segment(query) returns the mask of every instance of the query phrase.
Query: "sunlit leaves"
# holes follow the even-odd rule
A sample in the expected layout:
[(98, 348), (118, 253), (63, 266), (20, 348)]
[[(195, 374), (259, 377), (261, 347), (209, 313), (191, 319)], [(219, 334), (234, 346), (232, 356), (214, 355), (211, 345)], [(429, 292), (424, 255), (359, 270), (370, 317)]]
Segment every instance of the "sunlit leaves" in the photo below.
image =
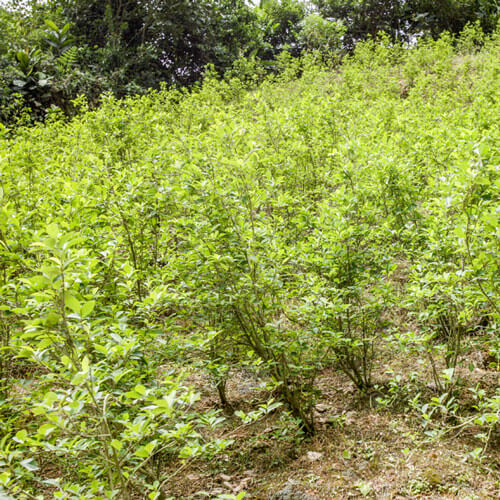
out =
[[(303, 431), (313, 432), (318, 375), (327, 368), (340, 371), (364, 392), (385, 369), (379, 352), (410, 351), (424, 363), (435, 361), (435, 392), (451, 393), (462, 371), (463, 336), (488, 330), (488, 343), (478, 336), (481, 348), (498, 357), (495, 329), (498, 322), (499, 273), (498, 192), (497, 58), (494, 40), (464, 68), (447, 39), (406, 50), (372, 42), (359, 46), (357, 54), (333, 75), (310, 59), (281, 61), (288, 69), (249, 92), (240, 80), (217, 81), (213, 76), (193, 92), (165, 91), (122, 101), (105, 96), (100, 109), (71, 121), (20, 131), (10, 139), (0, 138), (0, 178), (3, 196), (0, 211), (0, 270), (2, 358), (18, 365), (23, 376), (15, 423), (6, 422), (7, 439), (0, 448), (13, 458), (0, 477), (4, 484), (15, 481), (37, 494), (32, 465), (50, 458), (61, 471), (78, 470), (60, 481), (61, 495), (125, 498), (125, 492), (168, 495), (170, 464), (231, 452), (232, 439), (217, 439), (214, 429), (227, 424), (221, 411), (209, 410), (201, 395), (212, 390), (229, 411), (233, 374), (243, 371), (258, 395), (273, 394), (274, 400), (235, 411), (237, 425), (250, 426), (260, 419), (291, 410)], [(420, 408), (429, 428), (437, 413), (455, 409), (458, 399), (434, 393)], [(478, 425), (492, 429), (499, 409), (494, 396), (478, 394)], [(157, 466), (162, 480), (151, 481), (149, 469)], [(182, 378), (196, 372), (194, 388)], [(9, 390), (18, 381), (6, 377)], [(412, 410), (424, 396), (414, 396)]]

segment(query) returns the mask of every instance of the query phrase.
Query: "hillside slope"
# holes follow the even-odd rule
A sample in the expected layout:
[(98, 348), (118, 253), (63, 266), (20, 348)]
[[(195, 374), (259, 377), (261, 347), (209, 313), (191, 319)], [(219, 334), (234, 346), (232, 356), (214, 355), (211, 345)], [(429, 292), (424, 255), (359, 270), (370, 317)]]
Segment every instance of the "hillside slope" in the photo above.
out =
[(391, 47), (384, 41), (359, 44), (354, 56), (332, 71), (309, 56), (300, 61), (283, 59), (281, 73), (258, 83), (243, 77), (220, 81), (210, 76), (193, 92), (165, 91), (121, 101), (105, 96), (101, 107), (67, 123), (60, 121), (0, 135), (0, 381), (0, 498), (142, 499), (187, 498), (300, 498), (496, 498), (500, 495), (498, 442), (500, 342), (496, 325), (500, 319), (499, 227), (500, 207), (500, 47), (497, 35), (476, 46), (479, 34), (470, 29), (455, 43), (447, 36), (411, 48)]

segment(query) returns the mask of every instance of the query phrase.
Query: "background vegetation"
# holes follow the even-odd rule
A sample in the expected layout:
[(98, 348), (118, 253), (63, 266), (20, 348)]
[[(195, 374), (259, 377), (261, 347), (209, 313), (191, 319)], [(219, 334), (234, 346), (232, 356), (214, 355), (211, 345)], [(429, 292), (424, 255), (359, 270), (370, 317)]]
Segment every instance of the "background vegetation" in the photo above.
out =
[(162, 84), (184, 87), (199, 81), (209, 64), (221, 75), (229, 71), (241, 57), (259, 61), (263, 72), (277, 71), (276, 59), (283, 50), (296, 57), (309, 50), (318, 50), (339, 56), (352, 52), (356, 43), (384, 31), (391, 40), (413, 42), (420, 36), (439, 37), (443, 30), (457, 35), (468, 23), (479, 22), (484, 33), (495, 31), (500, 9), (497, 0), (444, 0), (439, 2), (390, 0), (386, 1), (282, 0), (261, 0), (258, 5), (244, 0), (182, 0), (168, 1), (108, 0), (104, 1), (72, 0), (9, 0), (0, 5), (0, 120), (6, 123), (44, 120), (52, 110), (71, 115), (77, 110), (70, 102), (80, 95), (85, 95), (90, 105), (95, 107), (103, 93), (109, 92), (118, 97), (145, 93), (150, 89), (159, 89)]

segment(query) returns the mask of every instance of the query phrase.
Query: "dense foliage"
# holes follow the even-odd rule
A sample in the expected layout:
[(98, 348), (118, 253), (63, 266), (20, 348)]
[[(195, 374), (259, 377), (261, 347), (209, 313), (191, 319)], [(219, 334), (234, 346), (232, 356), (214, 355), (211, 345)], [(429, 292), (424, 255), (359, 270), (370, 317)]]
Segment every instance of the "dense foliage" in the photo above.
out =
[(357, 41), (362, 40), (369, 36), (375, 36), (380, 31), (384, 31), (395, 39), (410, 41), (415, 37), (427, 33), (435, 37), (439, 36), (443, 31), (458, 33), (469, 23), (479, 21), (484, 31), (490, 31), (495, 29), (498, 18), (500, 6), (496, 0), (440, 0), (436, 1), (422, 0), (312, 0), (323, 16), (344, 20), (347, 27), (345, 42), (347, 46), (353, 47)]
[[(258, 83), (244, 73), (221, 80), (213, 72), (193, 91), (164, 90), (121, 101), (107, 94), (99, 110), (86, 112), (86, 100), (79, 99), (80, 116), (66, 123), (54, 117), (50, 123), (9, 132), (0, 128), (0, 435), (0, 495), (4, 498), (168, 498), (177, 474), (192, 461), (216, 460), (218, 453), (236, 453), (233, 429), (278, 411), (305, 436), (316, 432), (317, 375), (329, 368), (343, 373), (360, 393), (378, 395), (378, 412), (403, 399), (406, 410), (422, 416), (427, 433), (480, 426), (476, 457), (486, 454), (500, 416), (498, 389), (468, 387), (468, 372), (477, 368), (466, 356), (473, 351), (490, 353), (490, 371), (500, 366), (497, 326), (500, 320), (499, 245), (500, 44), (497, 33), (489, 38), (471, 27), (456, 42), (448, 35), (407, 48), (389, 43), (388, 38), (361, 43), (335, 72), (323, 65), (319, 54), (299, 58), (279, 57), (279, 72)], [(262, 390), (248, 411), (231, 414), (233, 402), (225, 389), (236, 373), (243, 373)], [(423, 369), (408, 379), (406, 371), (385, 385), (381, 358), (410, 357), (416, 353)], [(219, 397), (219, 410), (204, 403), (184, 376), (195, 371), (206, 375), (205, 388)], [(474, 408), (460, 403), (471, 388), (476, 399)]]
[(142, 94), (162, 86), (188, 87), (199, 81), (208, 67), (212, 67), (221, 75), (234, 71), (235, 65), (241, 71), (242, 60), (251, 59), (259, 64), (258, 75), (277, 71), (279, 55), (286, 50), (293, 58), (317, 49), (327, 58), (337, 61), (347, 53), (352, 53), (357, 42), (376, 36), (383, 30), (392, 40), (413, 43), (418, 37), (429, 36), (437, 38), (444, 30), (456, 35), (468, 24), (478, 22), (485, 34), (495, 30), (500, 11), (497, 0), (388, 1), (266, 0), (251, 2), (243, 0), (105, 0), (8, 0), (0, 5), (0, 122), (13, 125), (46, 120), (54, 112), (72, 116), (78, 109), (71, 102), (83, 94), (92, 107), (98, 106), (102, 93), (110, 92), (117, 97)]

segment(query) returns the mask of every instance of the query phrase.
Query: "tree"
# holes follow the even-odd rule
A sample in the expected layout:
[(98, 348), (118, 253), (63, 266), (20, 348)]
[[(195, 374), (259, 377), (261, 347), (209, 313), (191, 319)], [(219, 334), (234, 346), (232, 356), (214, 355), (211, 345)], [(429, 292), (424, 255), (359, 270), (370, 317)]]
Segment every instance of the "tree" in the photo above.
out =
[(405, 33), (406, 23), (406, 8), (405, 3), (401, 0), (369, 0), (365, 1), (351, 0), (315, 0), (315, 4), (323, 16), (343, 21), (346, 27), (346, 31), (344, 42), (348, 49), (352, 49), (357, 42), (370, 36), (374, 36), (380, 31), (385, 31), (391, 34), (395, 38), (399, 38)]
[(342, 21), (332, 20), (328, 20), (317, 14), (311, 14), (304, 19), (302, 25), (302, 29), (299, 35), (299, 38), (307, 49), (312, 50), (317, 50), (322, 53), (329, 54), (339, 53), (342, 48), (343, 39), (346, 30)]
[(257, 10), (260, 20), (263, 43), (263, 49), (259, 55), (264, 59), (270, 60), (286, 48), (292, 55), (296, 56), (300, 54), (302, 48), (300, 43), (298, 34), (301, 28), (301, 24), (307, 14), (305, 3), (298, 0), (261, 0), (259, 8)]
[(490, 32), (495, 28), (499, 10), (496, 0), (355, 0), (314, 0), (314, 4), (322, 15), (328, 18), (340, 19), (345, 23), (347, 30), (345, 38), (345, 45), (351, 50), (357, 42), (370, 36), (376, 36), (378, 32), (384, 31), (396, 40), (408, 41), (413, 39), (416, 35), (429, 34), (436, 39), (444, 30), (455, 34), (461, 32), (465, 25), (480, 19), (485, 30)]
[(219, 72), (229, 67), (234, 59), (244, 54), (251, 48), (257, 26), (255, 12), (242, 0), (176, 0), (172, 1), (154, 0), (143, 2), (136, 0), (108, 0), (104, 2), (96, 0), (65, 0), (63, 10), (68, 20), (73, 24), (75, 34), (80, 43), (89, 47), (88, 64), (95, 57), (103, 73), (112, 75), (114, 90), (119, 94), (125, 94), (132, 83), (143, 89), (157, 87), (160, 81), (188, 85), (199, 79), (206, 65), (212, 63)]

